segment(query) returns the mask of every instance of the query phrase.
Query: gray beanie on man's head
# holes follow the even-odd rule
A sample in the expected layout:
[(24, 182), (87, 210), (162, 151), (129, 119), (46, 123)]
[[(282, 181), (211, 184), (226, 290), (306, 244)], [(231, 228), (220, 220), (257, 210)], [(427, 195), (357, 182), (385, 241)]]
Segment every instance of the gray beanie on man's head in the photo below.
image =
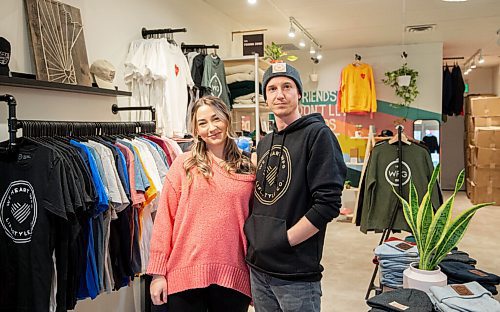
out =
[(274, 77), (282, 76), (287, 77), (294, 80), (300, 94), (302, 95), (302, 84), (299, 72), (292, 66), (286, 63), (274, 63), (266, 70), (263, 76), (262, 92), (265, 100), (267, 100), (266, 93), (266, 87), (269, 81)]

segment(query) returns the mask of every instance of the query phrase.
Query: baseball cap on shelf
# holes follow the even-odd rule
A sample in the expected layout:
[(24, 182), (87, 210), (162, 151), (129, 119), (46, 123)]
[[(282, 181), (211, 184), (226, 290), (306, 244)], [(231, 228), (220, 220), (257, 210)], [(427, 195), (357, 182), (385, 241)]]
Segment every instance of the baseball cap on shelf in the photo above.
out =
[(111, 89), (114, 91), (115, 87), (113, 83), (115, 76), (115, 67), (109, 62), (105, 60), (95, 60), (92, 64), (90, 68), (90, 72), (92, 76), (93, 80), (99, 88)]
[(2, 37), (0, 37), (0, 75), (7, 76), (9, 76), (9, 72), (10, 72), (8, 64), (9, 64), (11, 53), (11, 46), (9, 42), (9, 41)]

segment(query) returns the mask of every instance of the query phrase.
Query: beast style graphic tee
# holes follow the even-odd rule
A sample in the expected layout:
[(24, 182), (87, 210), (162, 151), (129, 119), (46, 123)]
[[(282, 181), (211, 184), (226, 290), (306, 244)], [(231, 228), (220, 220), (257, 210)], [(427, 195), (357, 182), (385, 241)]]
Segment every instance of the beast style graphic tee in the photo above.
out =
[(67, 223), (67, 208), (70, 204), (65, 202), (65, 198), (71, 198), (68, 188), (64, 183), (66, 179), (62, 159), (52, 150), (44, 146), (25, 140), (20, 143), (18, 152), (12, 155), (0, 155), (0, 277), (0, 307), (6, 311), (49, 311), (50, 293), (52, 280), (53, 262), (52, 257), (56, 244), (56, 230)]

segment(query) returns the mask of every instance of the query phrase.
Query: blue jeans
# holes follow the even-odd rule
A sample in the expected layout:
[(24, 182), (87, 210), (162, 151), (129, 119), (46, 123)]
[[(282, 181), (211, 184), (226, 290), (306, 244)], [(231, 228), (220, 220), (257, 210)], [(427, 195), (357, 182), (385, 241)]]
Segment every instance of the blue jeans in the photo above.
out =
[(291, 281), (280, 279), (250, 268), (251, 290), (255, 308), (255, 312), (319, 312), (321, 308), (321, 281), (313, 282)]

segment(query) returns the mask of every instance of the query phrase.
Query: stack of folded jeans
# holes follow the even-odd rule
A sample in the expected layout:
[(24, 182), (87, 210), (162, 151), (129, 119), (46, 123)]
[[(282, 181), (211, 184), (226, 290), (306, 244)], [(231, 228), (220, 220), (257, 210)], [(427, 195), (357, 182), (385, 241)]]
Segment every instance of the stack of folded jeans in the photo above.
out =
[(443, 287), (431, 286), (429, 296), (434, 305), (436, 310), (443, 312), (453, 312), (457, 311), (464, 312), (500, 312), (500, 303), (493, 298), (491, 293), (488, 291), (477, 282), (470, 282), (464, 284), (448, 285)]
[(456, 250), (456, 246), (442, 261), (447, 262), (445, 261), (460, 262), (472, 265), (476, 265), (477, 261), (469, 256), (469, 254), (463, 251)]
[(474, 281), (479, 283), (483, 287), (494, 295), (498, 294), (496, 286), (500, 284), (500, 277), (494, 274), (486, 272), (477, 268), (474, 266), (466, 263), (453, 261), (445, 261), (440, 263), (441, 271), (446, 274), (448, 278), (448, 284), (461, 284)]
[(380, 284), (393, 288), (402, 288), (403, 284), (403, 271), (409, 267), (410, 263), (419, 261), (419, 259), (417, 247), (407, 242), (399, 240), (395, 240), (391, 241), (387, 241), (380, 245), (375, 250), (375, 254), (378, 258), (380, 270)]
[(380, 294), (369, 299), (366, 303), (372, 308), (369, 312), (394, 311), (417, 312), (430, 312), (434, 311), (434, 307), (429, 297), (425, 292), (415, 289), (404, 289), (402, 288)]

